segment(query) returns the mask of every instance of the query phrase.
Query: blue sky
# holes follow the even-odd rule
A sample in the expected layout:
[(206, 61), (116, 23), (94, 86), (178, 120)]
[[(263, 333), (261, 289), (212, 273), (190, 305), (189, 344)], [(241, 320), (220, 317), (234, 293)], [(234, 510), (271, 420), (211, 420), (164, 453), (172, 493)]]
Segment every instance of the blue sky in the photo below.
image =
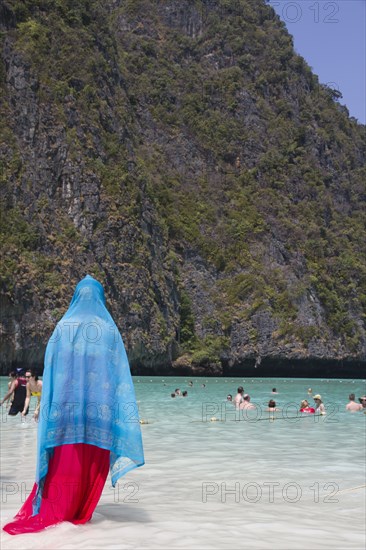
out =
[(366, 53), (366, 0), (338, 0), (334, 1), (324, 0), (297, 0), (293, 2), (286, 0), (270, 0), (269, 4), (274, 8), (283, 21), (294, 38), (295, 49), (307, 62), (321, 82), (340, 91), (344, 97), (339, 100), (349, 109), (350, 114), (365, 125), (366, 119)]

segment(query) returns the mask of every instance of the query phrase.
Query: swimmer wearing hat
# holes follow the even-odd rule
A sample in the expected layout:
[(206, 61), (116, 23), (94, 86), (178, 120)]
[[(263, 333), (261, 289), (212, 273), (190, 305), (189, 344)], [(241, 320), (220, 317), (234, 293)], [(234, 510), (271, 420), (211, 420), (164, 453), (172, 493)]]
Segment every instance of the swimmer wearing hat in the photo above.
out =
[(313, 398), (315, 402), (315, 414), (325, 415), (326, 413), (325, 407), (322, 401), (321, 396), (320, 394), (316, 394)]

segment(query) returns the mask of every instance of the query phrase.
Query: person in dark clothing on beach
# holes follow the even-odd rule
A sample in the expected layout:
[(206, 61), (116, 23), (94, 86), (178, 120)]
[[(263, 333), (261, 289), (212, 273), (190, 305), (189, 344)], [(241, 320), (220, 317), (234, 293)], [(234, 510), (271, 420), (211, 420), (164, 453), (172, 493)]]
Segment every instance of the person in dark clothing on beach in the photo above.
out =
[[(13, 382), (17, 377), (17, 374), (15, 370), (13, 370), (9, 372), (8, 390), (10, 390), (11, 387)], [(10, 408), (11, 405), (13, 400), (13, 393), (7, 396), (9, 397), (4, 398), (4, 402), (7, 401), (7, 408)]]
[[(24, 370), (19, 370), (16, 377), (11, 384), (9, 389), (7, 393), (4, 397), (0, 402), (0, 406), (13, 394), (13, 400), (10, 408), (8, 414), (12, 416), (16, 416), (19, 412), (22, 413), (24, 407), (26, 396), (26, 392), (27, 380), (24, 375)], [(28, 414), (28, 408), (25, 413), (25, 415)]]

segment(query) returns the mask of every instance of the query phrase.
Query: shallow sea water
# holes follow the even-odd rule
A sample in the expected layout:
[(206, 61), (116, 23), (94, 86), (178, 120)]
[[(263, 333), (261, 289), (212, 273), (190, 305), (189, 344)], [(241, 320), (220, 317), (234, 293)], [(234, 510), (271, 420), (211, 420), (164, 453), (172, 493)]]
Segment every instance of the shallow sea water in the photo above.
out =
[[(142, 428), (146, 465), (125, 475), (114, 490), (108, 480), (91, 522), (83, 526), (75, 526), (66, 522), (41, 533), (15, 536), (1, 532), (1, 549), (92, 549), (169, 548), (288, 550), (321, 549), (326, 550), (361, 549), (365, 548), (365, 414), (345, 412), (349, 392), (358, 397), (366, 393), (365, 380), (337, 380), (210, 378), (192, 378), (193, 387), (188, 386), (189, 378), (133, 377), (141, 419), (147, 422)], [(1, 410), (1, 526), (11, 520), (34, 485), (37, 425), (29, 418), (22, 423), (20, 417), (8, 417), (3, 406)], [(322, 396), (329, 413), (324, 417), (301, 417), (296, 410), (310, 387)], [(232, 405), (226, 402), (227, 393), (235, 395), (238, 385), (242, 385), (258, 408), (250, 414), (236, 414)], [(272, 419), (266, 409), (269, 398), (274, 398), (280, 410)], [(188, 390), (188, 397), (171, 398), (170, 393), (177, 388)], [(0, 378), (2, 396), (6, 393), (7, 378)], [(272, 387), (277, 387), (278, 395), (271, 396)]]

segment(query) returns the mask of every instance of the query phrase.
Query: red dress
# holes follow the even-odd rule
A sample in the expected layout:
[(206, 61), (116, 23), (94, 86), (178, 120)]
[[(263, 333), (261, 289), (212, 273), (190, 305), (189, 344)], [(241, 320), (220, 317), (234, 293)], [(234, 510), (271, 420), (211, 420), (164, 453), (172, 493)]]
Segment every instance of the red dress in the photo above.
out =
[(2, 528), (11, 535), (41, 531), (45, 528), (63, 521), (70, 521), (75, 524), (81, 524), (90, 520), (101, 495), (109, 470), (109, 459), (110, 451), (91, 445), (81, 443), (58, 446), (54, 448), (54, 453), (49, 462), (49, 467), (42, 496), (42, 500), (39, 513), (34, 516), (32, 503), (37, 487), (35, 483), (32, 492), (12, 522)]

